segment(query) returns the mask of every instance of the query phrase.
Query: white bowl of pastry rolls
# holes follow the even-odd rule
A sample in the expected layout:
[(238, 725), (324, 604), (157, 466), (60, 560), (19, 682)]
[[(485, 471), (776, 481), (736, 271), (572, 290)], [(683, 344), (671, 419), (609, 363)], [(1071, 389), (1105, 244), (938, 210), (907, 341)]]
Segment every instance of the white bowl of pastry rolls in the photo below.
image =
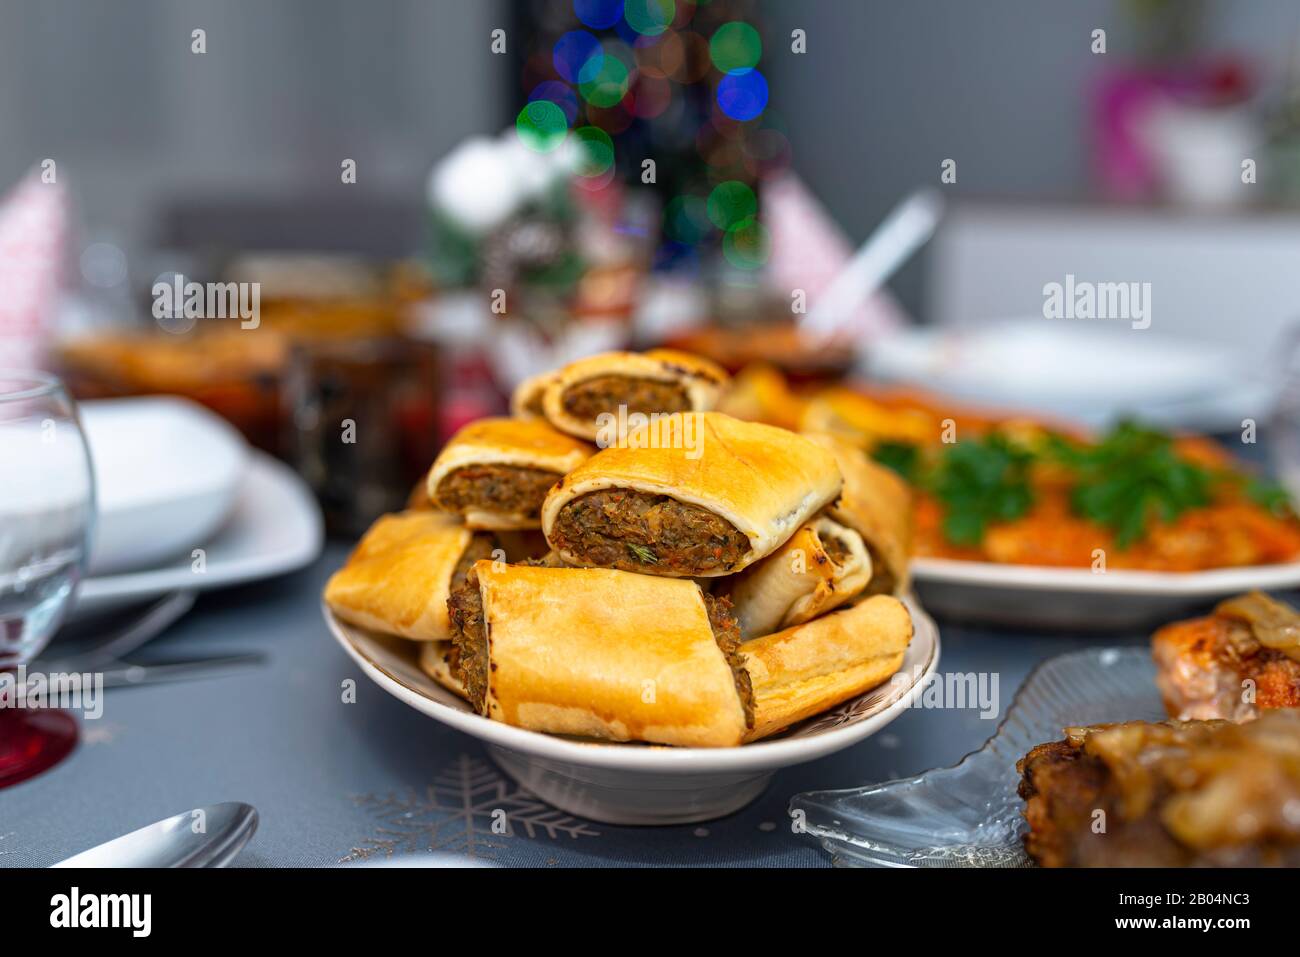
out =
[(660, 350), (593, 356), (520, 386), (512, 417), (473, 422), (448, 442), (407, 511), (379, 518), (324, 589), (325, 614), (333, 635), (369, 678), (419, 711), (480, 739), (505, 771), (538, 796), (571, 813), (619, 824), (671, 824), (709, 819), (734, 811), (760, 794), (774, 770), (826, 755), (867, 737), (905, 710), (937, 666), (940, 644), (934, 624), (906, 592), (911, 512), (903, 484), (845, 442), (737, 420), (709, 409), (727, 383), (722, 369), (694, 356)]

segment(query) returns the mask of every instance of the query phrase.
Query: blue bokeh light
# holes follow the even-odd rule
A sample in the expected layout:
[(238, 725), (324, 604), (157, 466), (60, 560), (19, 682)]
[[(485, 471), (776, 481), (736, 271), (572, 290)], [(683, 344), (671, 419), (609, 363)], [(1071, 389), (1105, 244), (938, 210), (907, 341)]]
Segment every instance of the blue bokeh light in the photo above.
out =
[(596, 37), (584, 30), (576, 30), (564, 34), (556, 42), (553, 49), (553, 62), (557, 71), (563, 78), (571, 83), (576, 83), (584, 66), (593, 56), (601, 53), (600, 44)]
[(756, 68), (743, 73), (725, 75), (717, 86), (717, 103), (722, 112), (731, 119), (739, 121), (748, 121), (760, 116), (768, 103), (768, 85), (762, 74)]
[(578, 115), (579, 104), (576, 92), (566, 84), (559, 81), (549, 80), (538, 84), (528, 96), (529, 102), (544, 99), (549, 100), (557, 104), (563, 111), (570, 126), (574, 124)]
[(592, 29), (605, 29), (613, 26), (622, 18), (623, 4), (622, 0), (574, 0), (573, 4), (575, 13), (579, 20), (586, 26)]

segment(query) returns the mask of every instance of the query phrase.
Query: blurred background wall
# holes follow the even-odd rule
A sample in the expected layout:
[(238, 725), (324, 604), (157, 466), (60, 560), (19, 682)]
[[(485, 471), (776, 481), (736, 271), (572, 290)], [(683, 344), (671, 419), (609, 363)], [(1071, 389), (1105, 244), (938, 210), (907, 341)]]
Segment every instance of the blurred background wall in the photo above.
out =
[[(489, 30), (518, 23), (519, 6), (497, 0), (276, 0), (130, 0), (109, 4), (69, 0), (0, 0), (0, 183), (9, 184), (44, 156), (57, 156), (74, 188), (83, 221), (128, 250), (186, 238), (188, 213), (199, 207), (204, 230), (221, 229), (205, 202), (241, 217), (241, 199), (274, 220), (274, 202), (325, 192), (337, 182), (340, 158), (356, 158), (369, 215), (341, 219), (351, 236), (331, 236), (329, 223), (308, 224), (322, 245), (398, 253), (422, 227), (415, 204), (432, 161), (469, 133), (495, 131), (510, 122), (521, 96), (515, 59), (490, 54)], [(796, 168), (855, 240), (861, 239), (897, 198), (920, 181), (934, 182), (942, 158), (958, 159), (957, 196), (1041, 199), (1079, 198), (1089, 192), (1086, 91), (1103, 60), (1088, 50), (1091, 29), (1105, 27), (1111, 53), (1130, 53), (1142, 40), (1135, 1), (1087, 0), (1050, 4), (1035, 0), (860, 0), (770, 0), (756, 6), (772, 48), (787, 44), (792, 28), (807, 30), (807, 55), (767, 57), (773, 109), (794, 145)], [(1291, 61), (1300, 12), (1294, 0), (1210, 1), (1204, 3), (1204, 36), (1281, 76)], [(895, 279), (895, 289), (912, 312), (923, 311), (919, 262)], [(205, 28), (209, 52), (200, 58), (190, 53), (190, 30)]]

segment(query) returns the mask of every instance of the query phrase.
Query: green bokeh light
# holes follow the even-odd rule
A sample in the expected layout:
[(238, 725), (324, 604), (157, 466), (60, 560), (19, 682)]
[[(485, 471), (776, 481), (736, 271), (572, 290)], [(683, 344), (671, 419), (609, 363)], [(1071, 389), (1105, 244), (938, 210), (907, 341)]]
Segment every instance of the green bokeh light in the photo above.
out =
[(529, 102), (519, 113), (516, 120), (516, 129), (518, 137), (528, 148), (538, 152), (548, 152), (554, 150), (564, 141), (568, 129), (566, 116), (562, 108), (550, 100), (540, 99)]
[(762, 51), (762, 43), (758, 32), (748, 24), (737, 20), (722, 25), (713, 34), (710, 40), (710, 57), (716, 68), (724, 74), (742, 73), (751, 70), (758, 64)]
[(585, 100), (592, 105), (603, 108), (609, 108), (620, 102), (627, 93), (629, 82), (628, 69), (619, 58), (608, 53), (593, 55), (584, 65), (579, 75), (579, 90)]
[(723, 253), (728, 262), (737, 268), (745, 270), (753, 270), (762, 267), (768, 260), (770, 253), (770, 235), (767, 229), (753, 217), (738, 222), (729, 228), (723, 238)]
[(624, 0), (624, 17), (629, 26), (638, 33), (647, 36), (658, 36), (665, 32), (674, 20), (676, 12), (675, 0)]
[(664, 220), (665, 230), (670, 238), (685, 245), (698, 245), (709, 235), (712, 228), (707, 215), (706, 202), (702, 197), (691, 195), (673, 197), (666, 206)]
[(581, 147), (577, 172), (584, 177), (595, 177), (603, 174), (612, 167), (614, 160), (614, 146), (611, 138), (605, 130), (595, 126), (584, 126), (575, 130), (574, 135)]
[(746, 219), (752, 218), (757, 213), (757, 200), (752, 190), (745, 183), (735, 180), (731, 180), (719, 184), (711, 192), (707, 202), (707, 215), (715, 226), (724, 231)]

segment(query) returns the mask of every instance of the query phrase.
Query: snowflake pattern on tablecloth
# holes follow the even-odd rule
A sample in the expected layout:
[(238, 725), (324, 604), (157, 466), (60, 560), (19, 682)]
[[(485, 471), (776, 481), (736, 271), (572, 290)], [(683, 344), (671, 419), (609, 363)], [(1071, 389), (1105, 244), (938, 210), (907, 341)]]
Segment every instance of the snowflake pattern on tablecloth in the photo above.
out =
[[(9, 838), (14, 836), (14, 832), (8, 832), (10, 833), (0, 834), (0, 845), (2, 845)], [(10, 849), (7, 849), (2, 846), (0, 846), (0, 856), (1, 856), (14, 852)]]
[(433, 783), (422, 789), (356, 796), (353, 801), (368, 812), (375, 825), (373, 831), (339, 861), (343, 864), (406, 853), (441, 851), (463, 854), (471, 858), (491, 860), (516, 837), (560, 839), (599, 836), (599, 832), (587, 822), (553, 808), (511, 782), (484, 761), (461, 754), (455, 763), (435, 776)]

